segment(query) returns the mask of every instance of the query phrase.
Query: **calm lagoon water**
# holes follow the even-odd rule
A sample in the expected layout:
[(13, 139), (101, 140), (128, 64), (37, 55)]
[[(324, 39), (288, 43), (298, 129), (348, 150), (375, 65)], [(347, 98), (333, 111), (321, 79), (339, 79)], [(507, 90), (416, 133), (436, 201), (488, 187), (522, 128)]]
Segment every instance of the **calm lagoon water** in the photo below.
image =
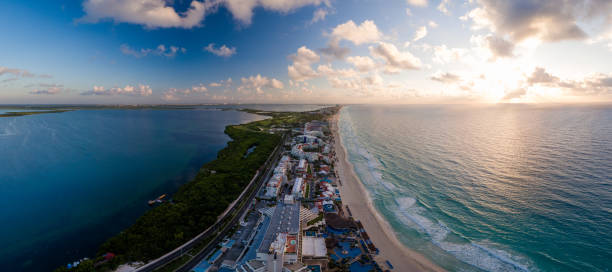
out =
[(179, 186), (193, 177), (202, 164), (215, 158), (218, 151), (224, 147), (229, 139), (223, 132), (226, 125), (243, 123), (264, 118), (260, 116), (234, 111), (223, 111), (201, 108), (192, 110), (82, 110), (53, 114), (44, 114), (18, 117), (0, 118), (0, 219), (0, 266), (2, 271), (48, 271), (58, 266), (92, 254), (103, 241), (128, 226), (148, 208), (146, 201), (165, 193), (171, 193)]
[(612, 106), (548, 106), (498, 105), (483, 107), (451, 106), (350, 106), (342, 109), (339, 126), (341, 135), (349, 153), (349, 158), (373, 199), (376, 207), (395, 230), (401, 241), (450, 271), (612, 271)]

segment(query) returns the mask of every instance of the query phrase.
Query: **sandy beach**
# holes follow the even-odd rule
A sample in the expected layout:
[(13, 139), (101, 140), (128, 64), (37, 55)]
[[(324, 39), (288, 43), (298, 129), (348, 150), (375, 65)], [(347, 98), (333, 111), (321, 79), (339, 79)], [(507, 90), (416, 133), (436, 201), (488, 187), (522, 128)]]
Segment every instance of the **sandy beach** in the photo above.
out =
[(445, 271), (442, 268), (436, 265), (422, 255), (406, 247), (399, 241), (391, 227), (380, 215), (373, 206), (368, 193), (356, 174), (351, 163), (348, 161), (347, 154), (338, 133), (338, 119), (340, 112), (333, 117), (331, 124), (331, 128), (335, 142), (334, 146), (337, 160), (335, 167), (340, 180), (339, 188), (343, 204), (348, 206), (354, 218), (361, 221), (375, 246), (380, 250), (380, 254), (376, 256), (376, 260), (383, 268), (387, 268), (385, 261), (389, 260), (394, 267), (393, 271)]

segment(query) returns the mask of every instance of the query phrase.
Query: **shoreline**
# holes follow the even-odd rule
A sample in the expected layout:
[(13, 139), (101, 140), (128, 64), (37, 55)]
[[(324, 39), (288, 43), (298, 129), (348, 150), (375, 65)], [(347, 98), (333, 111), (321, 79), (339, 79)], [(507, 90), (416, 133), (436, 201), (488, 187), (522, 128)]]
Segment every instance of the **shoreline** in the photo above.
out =
[(386, 261), (390, 261), (395, 270), (401, 269), (401, 271), (446, 271), (419, 253), (408, 248), (400, 242), (395, 233), (387, 221), (383, 219), (372, 203), (369, 193), (364, 186), (354, 170), (353, 165), (349, 162), (346, 150), (339, 135), (338, 122), (340, 111), (331, 118), (330, 127), (334, 140), (334, 148), (337, 160), (335, 166), (337, 174), (340, 180), (339, 189), (341, 195), (342, 203), (350, 208), (352, 215), (356, 220), (360, 220), (375, 246), (381, 251), (375, 258), (380, 265), (386, 267)]

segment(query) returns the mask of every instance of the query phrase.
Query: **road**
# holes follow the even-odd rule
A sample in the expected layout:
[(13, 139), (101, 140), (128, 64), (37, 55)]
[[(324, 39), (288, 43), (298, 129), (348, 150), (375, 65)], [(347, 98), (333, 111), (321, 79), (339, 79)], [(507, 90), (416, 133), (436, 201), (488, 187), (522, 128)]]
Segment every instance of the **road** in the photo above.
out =
[[(187, 263), (176, 271), (189, 271), (194, 267), (206, 256), (210, 253), (226, 234), (229, 229), (237, 223), (240, 217), (248, 208), (262, 184), (269, 178), (276, 163), (281, 157), (285, 136), (267, 160), (265, 164), (257, 171), (254, 177), (238, 198), (214, 224), (192, 239), (179, 247), (157, 259), (154, 260), (136, 269), (137, 272), (149, 272), (159, 268), (167, 264), (186, 253), (199, 243), (212, 235), (216, 235), (216, 238), (208, 244), (206, 248), (199, 253)], [(224, 223), (231, 218), (229, 225)], [(240, 215), (232, 218), (234, 214)], [(234, 212), (239, 208), (238, 213)], [(246, 203), (241, 206), (240, 203)], [(251, 191), (254, 187), (256, 189)]]

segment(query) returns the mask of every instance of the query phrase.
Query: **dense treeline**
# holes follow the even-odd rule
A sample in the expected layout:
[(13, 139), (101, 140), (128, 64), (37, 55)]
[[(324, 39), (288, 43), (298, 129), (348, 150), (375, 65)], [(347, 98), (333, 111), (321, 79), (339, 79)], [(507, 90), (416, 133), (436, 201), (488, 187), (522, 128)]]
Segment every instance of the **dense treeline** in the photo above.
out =
[[(157, 258), (181, 245), (191, 239), (214, 223), (219, 215), (236, 199), (254, 175), (257, 169), (261, 167), (281, 140), (281, 136), (277, 134), (271, 134), (266, 131), (272, 127), (287, 127), (323, 117), (319, 114), (307, 113), (265, 113), (254, 111), (250, 113), (267, 115), (271, 118), (246, 124), (226, 127), (225, 133), (232, 139), (225, 148), (218, 152), (217, 159), (204, 165), (193, 180), (181, 186), (178, 191), (174, 194), (171, 202), (164, 203), (148, 211), (138, 219), (132, 226), (106, 241), (99, 249), (95, 260), (89, 261), (70, 271), (91, 271), (93, 264), (103, 260), (103, 254), (111, 252), (117, 255), (114, 259), (95, 270), (105, 270), (115, 267), (119, 264), (134, 261), (147, 261)], [(68, 271), (64, 266), (55, 271)], [(251, 153), (247, 153), (252, 146), (256, 148)]]
[[(266, 160), (280, 140), (280, 136), (246, 130), (228, 126), (225, 131), (232, 139), (224, 149), (219, 152), (217, 159), (203, 166), (196, 178), (192, 181), (182, 186), (173, 197), (173, 202), (164, 204), (152, 209), (139, 218), (134, 225), (118, 235), (112, 238), (102, 245), (99, 253), (111, 252), (124, 257), (125, 261), (154, 259), (181, 245), (215, 222), (218, 215), (222, 213), (232, 201), (236, 199), (244, 187), (250, 180), (256, 171)], [(244, 155), (251, 146), (256, 146), (255, 150), (245, 158)]]

